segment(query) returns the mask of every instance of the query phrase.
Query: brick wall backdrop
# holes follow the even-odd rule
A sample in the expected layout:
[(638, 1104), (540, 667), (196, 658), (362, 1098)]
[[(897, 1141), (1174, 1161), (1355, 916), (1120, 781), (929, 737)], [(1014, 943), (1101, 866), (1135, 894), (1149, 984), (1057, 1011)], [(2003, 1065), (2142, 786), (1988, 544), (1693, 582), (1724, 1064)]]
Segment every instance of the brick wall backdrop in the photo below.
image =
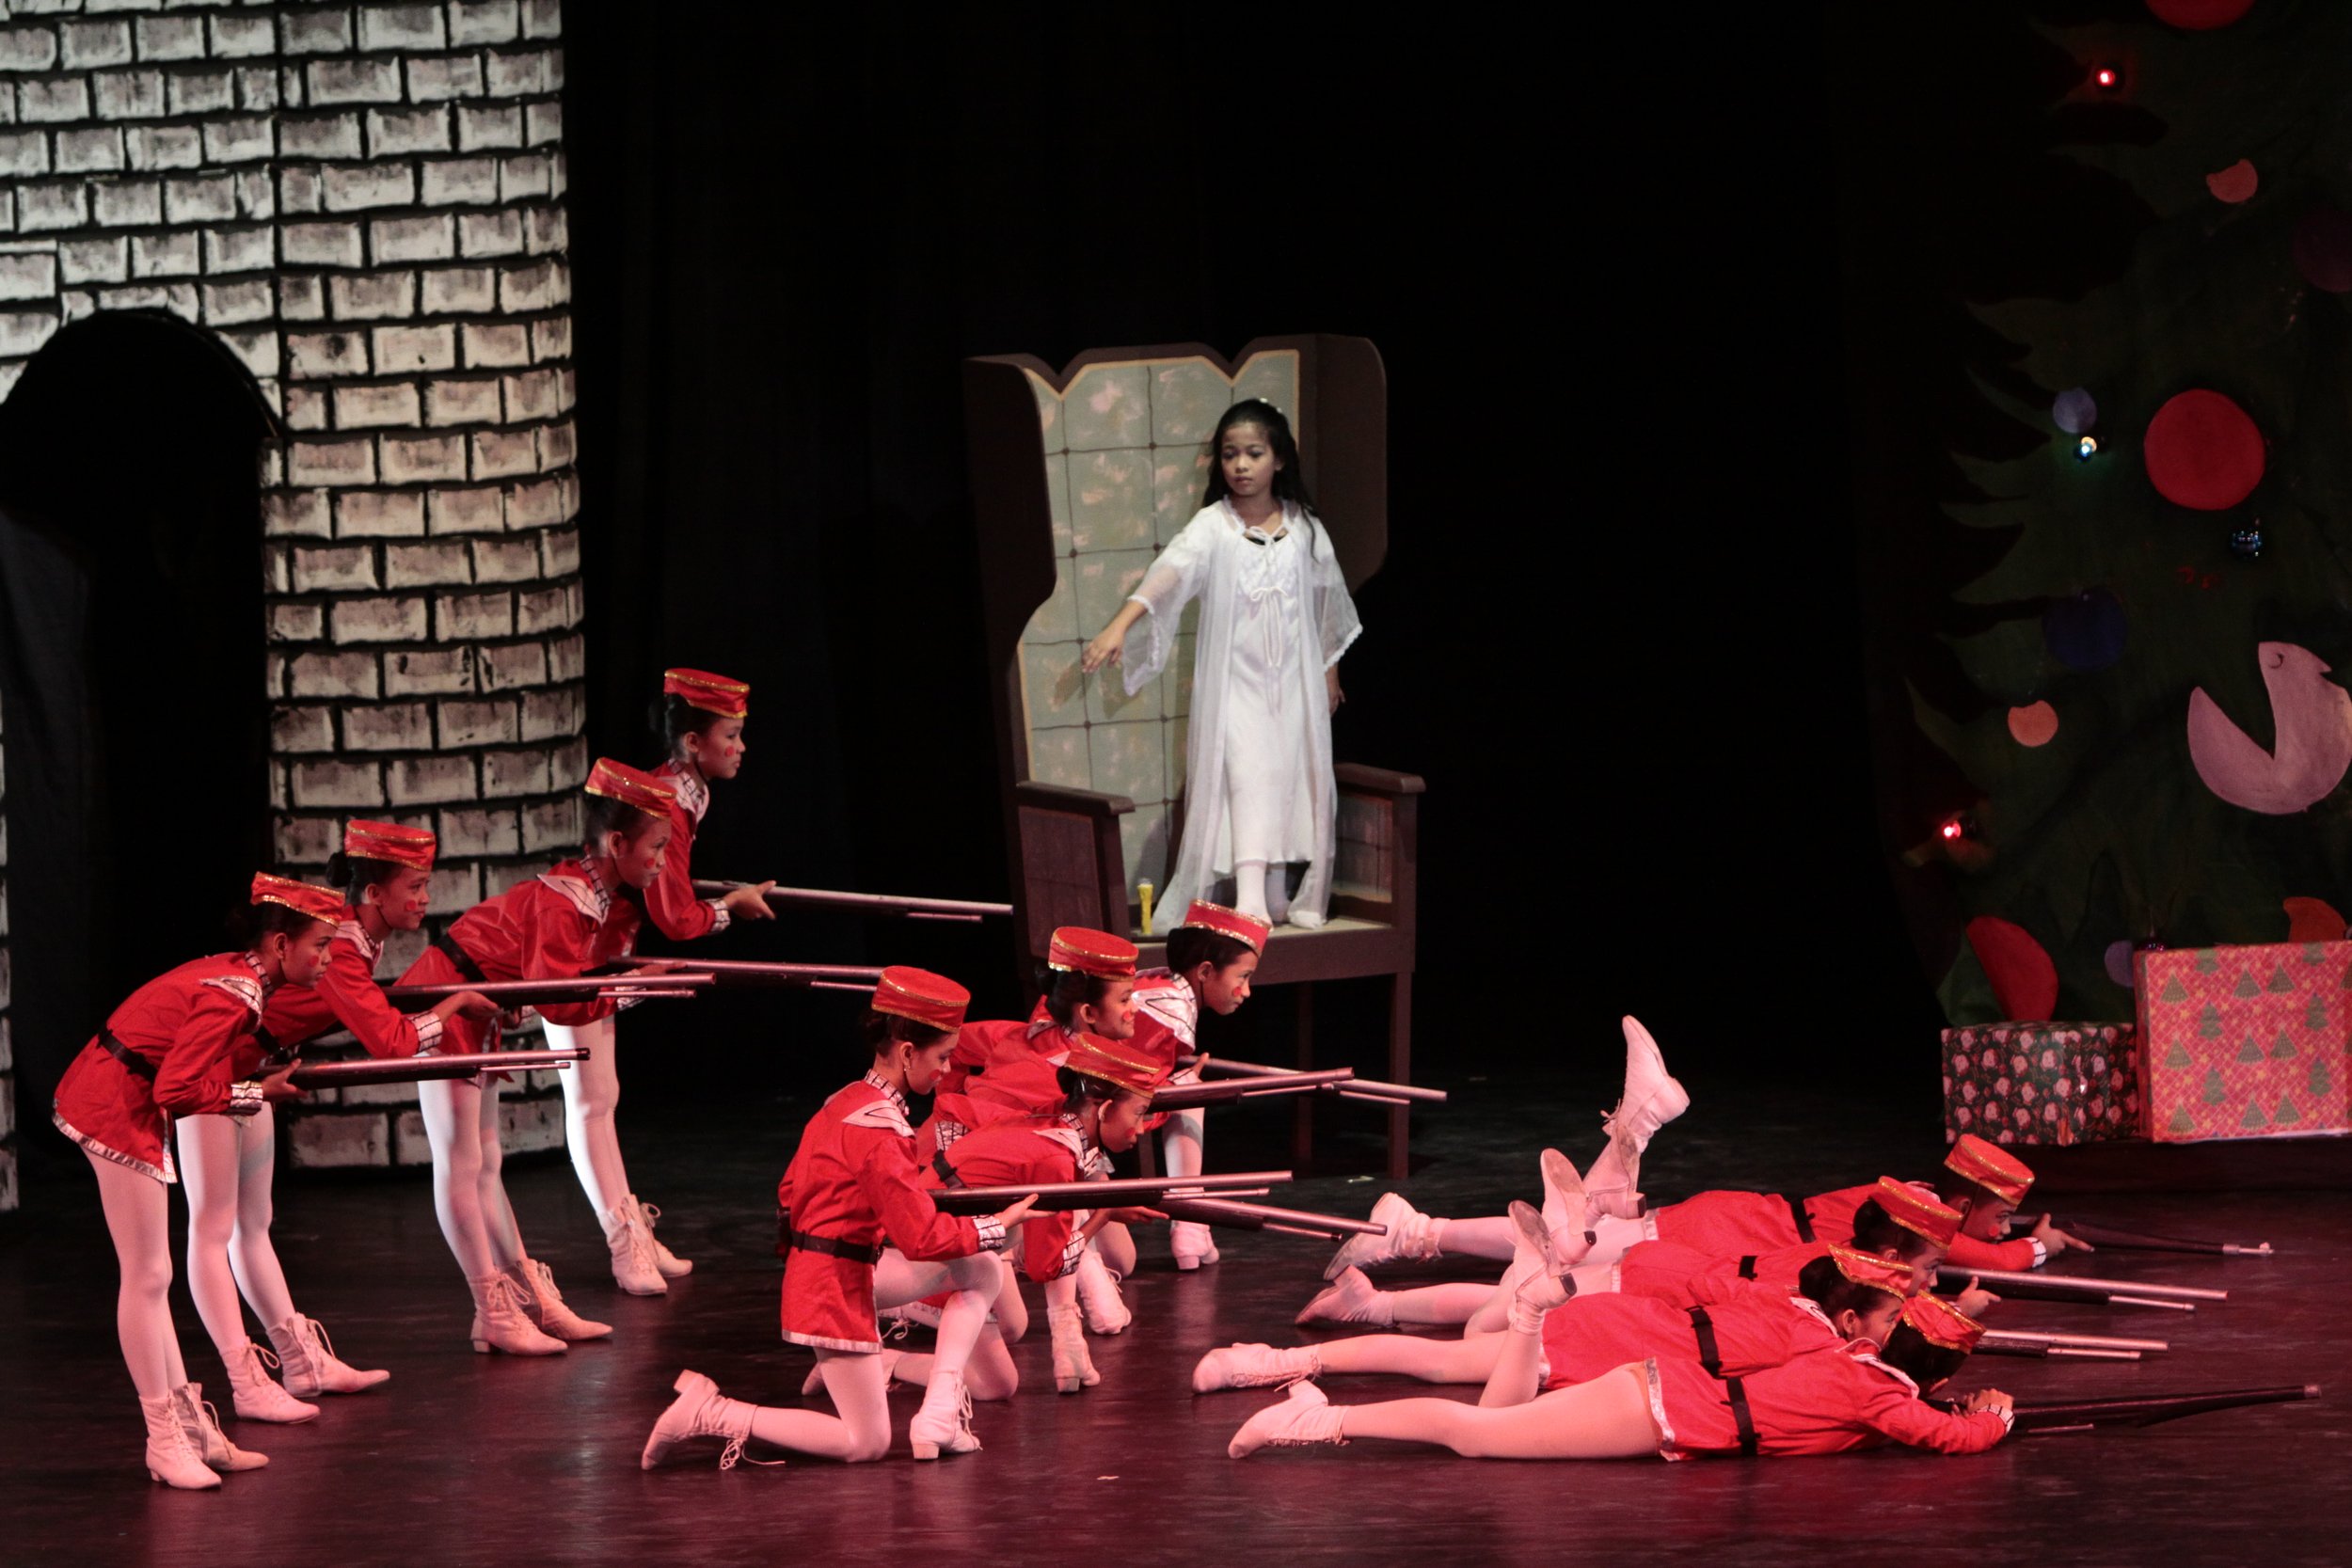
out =
[[(470, 0), (399, 5), (149, 0), (0, 0), (0, 396), (56, 329), (94, 311), (159, 307), (218, 334), (282, 414), (289, 438), (265, 450), (258, 561), (266, 581), (276, 841), (282, 870), (317, 874), (352, 814), (431, 826), (442, 839), (435, 908), (451, 913), (547, 865), (578, 842), (577, 788), (584, 777), (580, 580), (557, 0)], [(408, 1092), (358, 1091), (296, 1116), (286, 1142), (294, 1164), (403, 1164), (425, 1158)], [(539, 1086), (510, 1108), (516, 1148), (560, 1143), (561, 1118)]]

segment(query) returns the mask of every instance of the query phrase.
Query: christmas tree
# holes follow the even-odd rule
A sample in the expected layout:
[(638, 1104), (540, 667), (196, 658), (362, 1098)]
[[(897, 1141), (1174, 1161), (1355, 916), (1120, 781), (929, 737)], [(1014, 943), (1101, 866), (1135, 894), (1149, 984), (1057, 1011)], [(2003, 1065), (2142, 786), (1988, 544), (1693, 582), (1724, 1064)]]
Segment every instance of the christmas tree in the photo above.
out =
[(2352, 214), (2351, 6), (2287, 1), (2152, 0), (2144, 13), (2044, 31), (2081, 64), (2080, 81), (2053, 110), (2062, 116), (2103, 103), (2136, 108), (2146, 134), (2088, 140), (2066, 154), (2126, 186), (2151, 214), (2121, 276), (2071, 299), (2011, 299), (1978, 308), (1980, 320), (2015, 348), (2014, 376), (1979, 380), (1982, 396), (2039, 439), (2020, 455), (1958, 458), (1979, 499), (1946, 507), (1959, 524), (2009, 534), (1998, 562), (1954, 594), (1984, 626), (1949, 643), (1979, 703), (1942, 703), (1914, 689), (1914, 721), (1961, 768), (1979, 798), (1921, 849), (1947, 860), (1958, 910), (1972, 928), (1940, 990), (1952, 1022), (1989, 1022), (2014, 1008), (2019, 947), (2046, 950), (2058, 977), (2057, 1017), (2129, 1018), (2131, 947), (2341, 938), (2351, 821), (2352, 701), (2327, 671), (2352, 669)]

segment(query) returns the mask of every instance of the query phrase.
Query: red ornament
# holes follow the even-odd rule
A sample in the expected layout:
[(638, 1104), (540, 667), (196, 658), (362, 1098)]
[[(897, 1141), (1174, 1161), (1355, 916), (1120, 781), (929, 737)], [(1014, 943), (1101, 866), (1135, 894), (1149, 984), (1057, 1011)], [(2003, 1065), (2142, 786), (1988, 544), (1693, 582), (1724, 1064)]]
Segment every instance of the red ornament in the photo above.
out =
[(2253, 0), (2147, 0), (2149, 10), (2162, 22), (2184, 30), (2210, 30), (2229, 25), (2243, 17), (2251, 7)]
[(1971, 948), (1987, 976), (2006, 1020), (2012, 1022), (2046, 1022), (2052, 1017), (2058, 1002), (2058, 981), (2053, 960), (2038, 942), (2021, 927), (1997, 917), (1980, 916), (1968, 922), (1965, 934)]
[(2245, 499), (2261, 481), (2265, 466), (2265, 441), (2253, 420), (2231, 398), (2207, 388), (2195, 388), (2176, 394), (2159, 409), (2146, 430), (2143, 445), (2147, 473), (2160, 494), (2176, 504), (2197, 511), (2222, 512)]

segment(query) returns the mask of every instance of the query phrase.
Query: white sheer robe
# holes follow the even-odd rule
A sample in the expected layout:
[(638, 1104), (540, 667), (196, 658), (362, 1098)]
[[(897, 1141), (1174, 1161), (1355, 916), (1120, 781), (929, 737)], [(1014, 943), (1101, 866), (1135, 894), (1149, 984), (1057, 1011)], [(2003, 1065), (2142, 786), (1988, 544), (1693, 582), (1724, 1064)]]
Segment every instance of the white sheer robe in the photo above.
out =
[(1227, 502), (1200, 510), (1152, 564), (1132, 598), (1148, 611), (1130, 628), (1120, 656), (1129, 695), (1161, 673), (1172, 649), (1182, 610), (1196, 596), (1200, 600), (1189, 721), (1184, 829), (1158, 904), (1178, 912), (1242, 862), (1304, 863), (1309, 869), (1290, 906), (1319, 919), (1327, 912), (1335, 842), (1336, 800), (1326, 675), (1362, 630), (1326, 529), (1299, 508), (1285, 504), (1280, 527), (1270, 532), (1246, 527)]

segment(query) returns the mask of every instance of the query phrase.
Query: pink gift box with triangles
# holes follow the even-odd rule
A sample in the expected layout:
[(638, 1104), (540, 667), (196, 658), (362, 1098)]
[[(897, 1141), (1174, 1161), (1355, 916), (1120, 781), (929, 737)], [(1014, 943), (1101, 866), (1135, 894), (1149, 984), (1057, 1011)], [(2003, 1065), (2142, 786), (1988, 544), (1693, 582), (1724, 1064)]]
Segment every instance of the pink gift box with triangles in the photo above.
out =
[(2137, 990), (2148, 1136), (2176, 1142), (2343, 1132), (2352, 1129), (2352, 1101), (2347, 1099), (2347, 1048), (2352, 1046), (2352, 941), (2146, 951), (2136, 958)]

